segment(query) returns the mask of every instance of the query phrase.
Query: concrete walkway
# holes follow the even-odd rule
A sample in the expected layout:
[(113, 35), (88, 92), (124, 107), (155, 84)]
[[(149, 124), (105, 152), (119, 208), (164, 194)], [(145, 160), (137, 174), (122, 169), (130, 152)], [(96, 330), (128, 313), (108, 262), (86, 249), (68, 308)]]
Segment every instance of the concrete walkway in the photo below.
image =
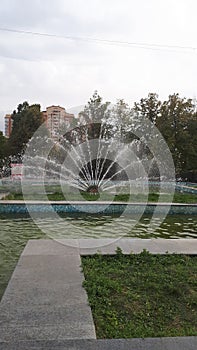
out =
[(160, 350), (197, 350), (197, 337), (188, 337), (111, 340), (96, 340), (95, 331), (91, 311), (88, 305), (86, 291), (82, 288), (83, 276), (81, 269), (80, 255), (94, 254), (99, 251), (103, 254), (114, 254), (117, 247), (121, 247), (125, 255), (131, 252), (138, 253), (145, 248), (152, 253), (172, 253), (197, 254), (197, 239), (127, 239), (118, 240), (108, 239), (86, 239), (53, 241), (49, 240), (30, 240), (22, 254), (0, 304), (0, 350), (47, 349), (64, 349), (75, 350), (82, 349), (86, 350), (90, 349), (133, 350), (143, 349)]
[[(89, 307), (86, 293), (82, 286), (83, 280), (83, 275), (80, 268), (81, 262), (80, 257), (76, 250), (52, 241), (36, 240), (29, 242), (22, 255), (13, 274), (0, 305), (0, 341), (46, 340), (63, 339), (81, 339), (96, 338), (94, 326), (90, 307)], [(38, 248), (36, 253), (36, 244)]]

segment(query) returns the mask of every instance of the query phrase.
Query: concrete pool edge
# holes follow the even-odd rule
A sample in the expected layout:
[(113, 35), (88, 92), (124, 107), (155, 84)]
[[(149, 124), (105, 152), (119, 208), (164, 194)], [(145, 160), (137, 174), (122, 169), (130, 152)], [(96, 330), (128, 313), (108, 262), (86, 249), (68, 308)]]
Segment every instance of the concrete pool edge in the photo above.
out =
[(197, 337), (167, 337), (165, 338), (144, 338), (122, 339), (95, 339), (97, 340), (89, 339), (74, 340), (70, 339), (68, 340), (44, 341), (26, 341), (10, 343), (1, 343), (0, 341), (1, 350), (67, 350), (197, 350)]
[(18, 213), (21, 214), (30, 212), (37, 213), (35, 212), (48, 213), (52, 212), (61, 213), (94, 213), (93, 207), (97, 206), (96, 213), (112, 214), (116, 214), (121, 213), (125, 211), (126, 214), (136, 214), (144, 212), (144, 214), (153, 214), (156, 208), (157, 214), (164, 213), (169, 210), (168, 214), (171, 215), (181, 214), (184, 215), (197, 215), (197, 203), (193, 204), (183, 203), (147, 203), (143, 203), (113, 202), (113, 203), (106, 201), (105, 202), (91, 201), (87, 203), (87, 201), (73, 201), (69, 202), (65, 201), (51, 201), (47, 202), (43, 201), (35, 201), (31, 200), (27, 201), (17, 200), (19, 201), (11, 200), (0, 200), (0, 214)]
[[(77, 281), (81, 284), (83, 279), (80, 266), (80, 255), (94, 254), (98, 249), (101, 254), (114, 254), (116, 248), (120, 246), (124, 253), (128, 254), (132, 250), (135, 254), (145, 249), (153, 253), (165, 254), (167, 252), (172, 253), (197, 254), (197, 239), (178, 239), (141, 239), (125, 238), (115, 242), (111, 239), (97, 239), (100, 243), (100, 247), (95, 247), (95, 239), (61, 240), (57, 241), (49, 240), (30, 240), (24, 250), (14, 272), (0, 304), (0, 345), (2, 350), (21, 349), (36, 349), (63, 349), (67, 347), (72, 350), (83, 349), (125, 349), (130, 349), (173, 350), (197, 349), (197, 337), (193, 336), (183, 337), (177, 337), (118, 339), (96, 340), (92, 318), (87, 307), (87, 301), (83, 290), (82, 304), (86, 303), (85, 308), (80, 304), (79, 310), (76, 311), (76, 300), (75, 289), (79, 287)], [(80, 323), (73, 322), (73, 328), (65, 324), (62, 328), (62, 316), (54, 311), (51, 313), (51, 302), (53, 302), (52, 308), (57, 309), (60, 304), (65, 302), (64, 298), (58, 299), (59, 293), (65, 287), (64, 283), (70, 283), (71, 290), (68, 294), (69, 299), (66, 305), (69, 309), (66, 320), (70, 324), (69, 317), (76, 317), (79, 313)], [(60, 264), (65, 264), (67, 258), (67, 268), (65, 276), (67, 282), (62, 280)], [(83, 311), (86, 315), (84, 323)], [(42, 295), (47, 290), (48, 295)], [(49, 290), (46, 281), (50, 286)], [(74, 309), (72, 314), (72, 306)]]

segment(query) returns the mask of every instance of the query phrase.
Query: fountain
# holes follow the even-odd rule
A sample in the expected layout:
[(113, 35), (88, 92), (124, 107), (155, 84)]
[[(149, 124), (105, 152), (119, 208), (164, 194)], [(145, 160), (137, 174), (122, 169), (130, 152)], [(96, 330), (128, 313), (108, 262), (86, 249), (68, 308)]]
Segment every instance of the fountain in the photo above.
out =
[[(122, 126), (103, 119), (101, 122), (82, 124), (72, 129), (68, 127), (66, 131), (60, 132), (59, 137), (55, 139), (43, 138), (42, 125), (37, 131), (27, 146), (23, 159), (23, 176), (21, 182), (21, 189), (24, 201), (17, 204), (18, 213), (29, 213), (37, 225), (48, 235), (58, 231), (73, 230), (72, 221), (66, 222), (61, 217), (62, 212), (91, 215), (118, 215), (118, 219), (123, 215), (135, 215), (131, 229), (137, 224), (144, 213), (153, 216), (149, 226), (151, 230), (157, 229), (164, 219), (169, 211), (174, 214), (180, 212), (181, 208), (175, 205), (171, 207), (175, 186), (173, 161), (169, 149), (157, 129), (147, 120), (143, 121), (143, 131), (134, 120), (127, 131), (131, 140), (126, 142), (120, 130)], [(50, 227), (38, 220), (39, 212), (49, 213), (54, 223)], [(147, 204), (150, 190), (153, 185), (158, 190), (157, 202)], [(0, 211), (7, 210), (8, 213), (13, 211), (13, 203), (1, 206)], [(56, 192), (62, 201), (49, 200), (49, 195)], [(168, 193), (168, 202), (163, 205), (161, 193)], [(196, 212), (196, 207), (184, 207), (184, 211), (190, 213)], [(121, 227), (120, 231), (125, 235), (128, 230)], [(153, 182), (153, 174), (157, 180)], [(119, 198), (123, 198), (120, 203)], [(151, 222), (155, 223), (151, 227)]]

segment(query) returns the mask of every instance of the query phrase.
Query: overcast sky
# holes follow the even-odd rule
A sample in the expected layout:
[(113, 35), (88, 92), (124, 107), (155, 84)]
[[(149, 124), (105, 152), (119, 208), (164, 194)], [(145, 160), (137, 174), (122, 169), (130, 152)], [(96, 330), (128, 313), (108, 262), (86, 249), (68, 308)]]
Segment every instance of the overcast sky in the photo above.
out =
[[(84, 38), (91, 38), (138, 43), (138, 46), (105, 43), (82, 40), (42, 36), (0, 31), (0, 130), (4, 130), (4, 113), (13, 111), (18, 104), (26, 100), (30, 103), (40, 103), (44, 110), (47, 105), (57, 104), (68, 108), (86, 103), (96, 88), (104, 99), (114, 103), (119, 98), (123, 98), (130, 104), (151, 92), (157, 92), (162, 100), (172, 93), (179, 92), (181, 96), (193, 98), (197, 96), (197, 49), (189, 49), (197, 47), (197, 27), (196, 23), (197, 5), (197, 0), (59, 0), (1, 0), (0, 9), (0, 27), (9, 29), (20, 30)], [(140, 47), (139, 43), (189, 47), (184, 49), (176, 48), (164, 48), (153, 46), (148, 48), (144, 45)]]

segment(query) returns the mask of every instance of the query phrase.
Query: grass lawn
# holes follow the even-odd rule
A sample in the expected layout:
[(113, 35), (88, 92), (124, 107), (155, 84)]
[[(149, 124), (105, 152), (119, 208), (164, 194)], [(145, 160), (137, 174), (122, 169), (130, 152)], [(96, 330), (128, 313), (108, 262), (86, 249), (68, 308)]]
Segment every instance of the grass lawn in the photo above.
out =
[[(197, 194), (195, 194), (175, 192), (173, 202), (176, 203), (197, 203)], [(129, 202), (127, 201), (136, 202), (141, 202), (146, 201), (146, 197), (142, 194), (137, 194), (133, 195), (132, 194), (130, 199), (128, 194), (118, 194), (114, 196), (113, 200), (116, 201), (120, 201)], [(92, 195), (88, 193), (85, 193), (81, 199), (77, 194), (71, 194), (70, 193), (68, 201), (74, 200), (72, 201), (79, 200), (86, 200), (93, 201), (98, 200), (99, 202), (99, 198), (95, 195)], [(62, 192), (54, 192), (56, 193), (52, 193), (48, 194), (48, 199), (52, 201), (55, 201), (66, 200)], [(4, 198), (4, 199), (9, 200), (20, 200), (24, 199), (22, 193), (11, 193)], [(28, 197), (28, 199), (41, 200), (43, 199), (43, 195), (35, 192), (36, 193), (30, 193)], [(149, 193), (148, 200), (150, 202), (157, 202), (159, 197), (158, 193)], [(161, 194), (161, 198), (163, 202), (168, 202), (169, 200), (169, 195), (167, 194)], [(109, 198), (107, 194), (101, 198), (103, 199), (101, 200), (109, 200)]]
[(176, 336), (189, 336), (193, 335), (197, 336), (197, 256), (172, 255), (168, 254), (164, 255), (152, 255), (145, 251), (138, 255), (133, 254), (129, 255), (123, 255), (118, 247), (116, 256), (106, 256), (98, 255), (82, 257), (82, 265), (85, 277), (84, 286), (87, 292), (90, 305), (91, 306), (97, 334), (97, 338), (122, 338), (145, 337)]

